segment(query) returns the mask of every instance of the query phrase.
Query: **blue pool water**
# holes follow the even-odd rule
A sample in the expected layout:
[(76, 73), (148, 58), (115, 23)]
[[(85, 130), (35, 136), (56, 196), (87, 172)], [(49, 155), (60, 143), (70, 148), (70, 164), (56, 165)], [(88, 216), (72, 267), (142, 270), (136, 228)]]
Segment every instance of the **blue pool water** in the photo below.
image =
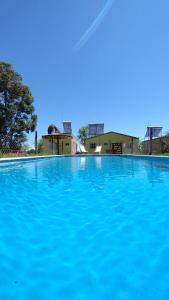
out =
[(25, 162), (0, 164), (0, 300), (122, 300), (140, 300), (169, 299), (169, 167), (153, 160), (117, 157), (61, 157), (57, 158), (47, 159)]

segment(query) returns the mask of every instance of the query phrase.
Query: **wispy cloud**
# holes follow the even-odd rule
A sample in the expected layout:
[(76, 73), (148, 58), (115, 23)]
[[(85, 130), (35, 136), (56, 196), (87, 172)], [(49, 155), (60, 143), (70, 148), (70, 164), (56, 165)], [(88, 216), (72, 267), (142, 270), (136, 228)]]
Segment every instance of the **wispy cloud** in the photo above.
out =
[(95, 19), (91, 25), (78, 41), (73, 48), (74, 51), (78, 51), (79, 50), (87, 43), (90, 38), (94, 33), (102, 22), (105, 16), (106, 16), (110, 9), (112, 5), (115, 0), (107, 0), (106, 4), (105, 5), (101, 11)]

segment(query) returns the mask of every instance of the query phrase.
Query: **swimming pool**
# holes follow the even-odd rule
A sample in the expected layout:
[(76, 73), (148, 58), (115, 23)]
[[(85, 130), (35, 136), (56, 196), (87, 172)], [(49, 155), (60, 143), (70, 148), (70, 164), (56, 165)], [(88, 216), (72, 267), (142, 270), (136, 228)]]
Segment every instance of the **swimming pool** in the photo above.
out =
[(24, 162), (4, 163), (0, 165), (0, 300), (72, 300), (76, 299), (81, 300), (160, 299), (158, 300), (168, 299), (169, 289), (169, 165), (160, 163), (154, 159), (148, 160), (129, 157), (62, 157)]

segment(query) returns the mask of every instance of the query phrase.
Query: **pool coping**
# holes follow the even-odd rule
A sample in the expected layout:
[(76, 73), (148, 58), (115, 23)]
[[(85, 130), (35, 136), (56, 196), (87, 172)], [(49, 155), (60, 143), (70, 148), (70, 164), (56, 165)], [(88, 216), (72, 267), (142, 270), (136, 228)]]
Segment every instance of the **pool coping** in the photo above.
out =
[(131, 157), (146, 159), (154, 159), (152, 158), (163, 160), (169, 160), (169, 156), (155, 155), (148, 155), (130, 154), (78, 154), (74, 155), (44, 155), (24, 157), (16, 157), (0, 158), (0, 164), (8, 162), (23, 161), (35, 160), (40, 159), (46, 159), (58, 157), (89, 157), (108, 156), (106, 157), (113, 156), (117, 156), (129, 158)]
[(0, 164), (3, 163), (9, 162), (22, 161), (32, 160), (41, 159), (49, 158), (58, 157), (62, 157), (65, 155), (46, 155), (42, 156), (33, 156), (25, 157), (27, 156), (23, 157), (25, 156), (21, 157), (14, 157), (4, 158), (0, 158)]

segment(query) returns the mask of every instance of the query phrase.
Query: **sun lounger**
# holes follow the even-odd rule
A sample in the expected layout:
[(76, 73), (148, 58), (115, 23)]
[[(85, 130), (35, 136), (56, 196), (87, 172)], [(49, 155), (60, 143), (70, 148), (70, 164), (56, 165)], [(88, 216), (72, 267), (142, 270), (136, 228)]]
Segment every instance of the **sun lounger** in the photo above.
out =
[(100, 154), (102, 149), (102, 146), (97, 146), (94, 152)]
[(85, 145), (79, 145), (80, 152), (82, 153), (86, 153), (87, 155), (88, 152), (88, 150), (87, 152), (84, 146)]

